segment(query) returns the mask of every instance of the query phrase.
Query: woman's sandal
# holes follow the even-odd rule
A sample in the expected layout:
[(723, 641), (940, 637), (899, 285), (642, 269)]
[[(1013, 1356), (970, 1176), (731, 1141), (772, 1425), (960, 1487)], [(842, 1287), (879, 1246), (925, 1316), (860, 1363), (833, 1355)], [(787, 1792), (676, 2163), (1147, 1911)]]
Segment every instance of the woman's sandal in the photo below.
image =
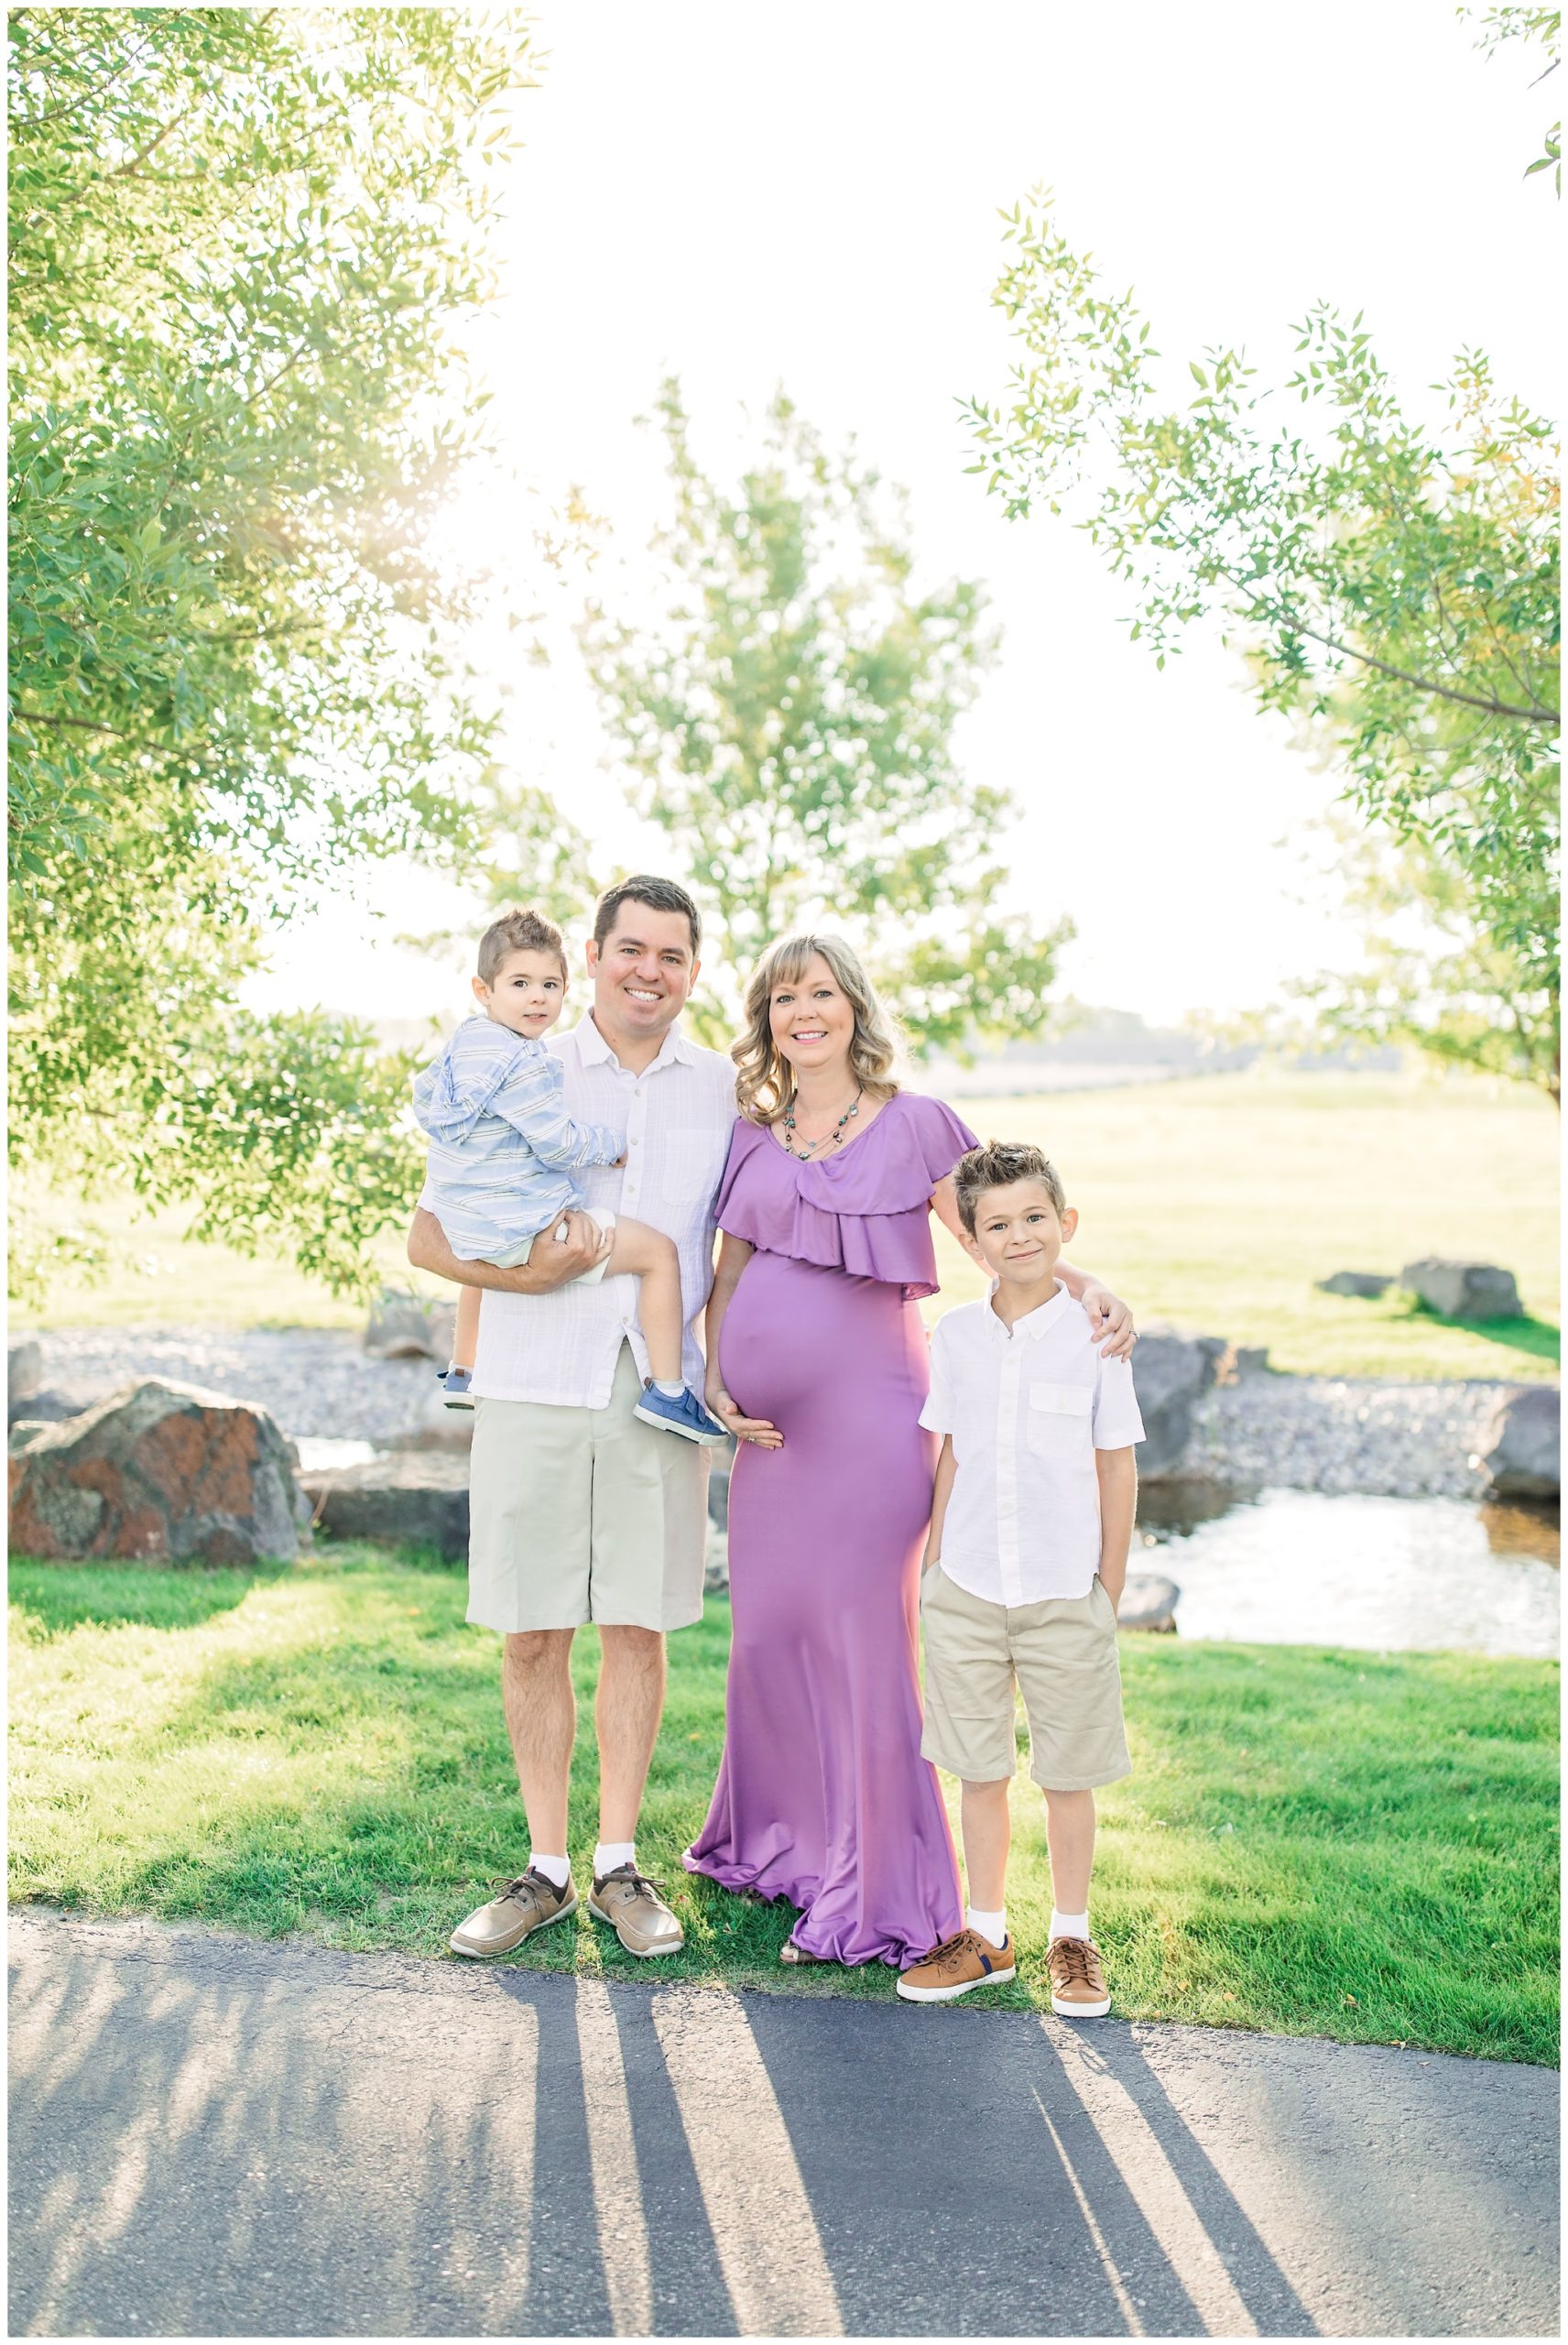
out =
[(785, 1967), (800, 1967), (822, 1963), (827, 1958), (817, 1956), (800, 1947), (791, 1939), (787, 1939), (779, 1949), (779, 1962)]

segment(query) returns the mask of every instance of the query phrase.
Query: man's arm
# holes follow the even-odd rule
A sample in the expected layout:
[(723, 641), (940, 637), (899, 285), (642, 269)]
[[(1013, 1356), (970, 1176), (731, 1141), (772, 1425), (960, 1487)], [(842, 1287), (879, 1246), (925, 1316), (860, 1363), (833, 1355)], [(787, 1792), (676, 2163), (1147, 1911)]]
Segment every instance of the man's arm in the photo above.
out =
[(1128, 1555), (1136, 1512), (1137, 1487), (1136, 1459), (1133, 1446), (1112, 1450), (1097, 1449), (1095, 1455), (1101, 1520), (1101, 1549), (1098, 1575), (1117, 1609), (1125, 1587)]
[(588, 1216), (575, 1211), (565, 1216), (569, 1233), (566, 1242), (555, 1243), (548, 1233), (535, 1246), (531, 1260), (508, 1270), (480, 1260), (466, 1260), (453, 1255), (439, 1220), (424, 1207), (415, 1211), (407, 1246), (408, 1259), (415, 1267), (463, 1285), (528, 1294), (546, 1293), (589, 1270), (599, 1257), (598, 1227)]

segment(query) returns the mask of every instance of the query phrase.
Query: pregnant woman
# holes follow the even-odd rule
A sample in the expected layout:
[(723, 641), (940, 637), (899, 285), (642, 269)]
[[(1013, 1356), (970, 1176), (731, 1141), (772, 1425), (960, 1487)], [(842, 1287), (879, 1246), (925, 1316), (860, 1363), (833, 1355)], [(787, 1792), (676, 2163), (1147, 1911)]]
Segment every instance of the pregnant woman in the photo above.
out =
[[(930, 1216), (932, 1207), (962, 1237), (950, 1174), (975, 1136), (945, 1106), (897, 1085), (893, 1030), (855, 954), (837, 938), (803, 935), (771, 948), (746, 989), (746, 1030), (735, 1048), (740, 1113), (717, 1203), (723, 1242), (707, 1319), (708, 1405), (741, 1437), (730, 1493), (731, 1645), (724, 1752), (707, 1821), (684, 1861), (724, 1887), (787, 1900), (802, 1911), (780, 1959), (909, 1966), (962, 1925), (953, 1845), (933, 1770), (920, 1755), (917, 1620), (919, 1555), (931, 1509), (935, 1443), (917, 1423), (929, 1387), (928, 1349), (917, 1302), (937, 1291)], [(1058, 1273), (1119, 1338), (1127, 1315), (1104, 1292), (1063, 1266)]]

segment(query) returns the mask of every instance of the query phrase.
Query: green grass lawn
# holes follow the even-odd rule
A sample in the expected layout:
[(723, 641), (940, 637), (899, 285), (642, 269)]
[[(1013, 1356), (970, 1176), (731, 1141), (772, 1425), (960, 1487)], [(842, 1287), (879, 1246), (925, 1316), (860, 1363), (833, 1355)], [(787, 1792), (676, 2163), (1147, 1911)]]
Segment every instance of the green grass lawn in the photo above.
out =
[[(463, 1576), (419, 1559), (344, 1545), (299, 1566), (255, 1574), (12, 1564), (12, 1892), (14, 1898), (439, 1956), (453, 1922), (525, 1860), (527, 1842), (500, 1717), (495, 1640), (463, 1625)], [(1124, 1658), (1135, 1774), (1105, 1794), (1094, 1908), (1119, 2012), (1550, 2062), (1556, 2049), (1556, 1667), (1543, 1663), (1192, 1643), (1129, 1639)], [(638, 1842), (641, 1859), (670, 1885), (688, 1945), (659, 1974), (799, 1992), (892, 1997), (890, 1971), (781, 1973), (776, 1957), (792, 1914), (744, 1904), (681, 1873), (678, 1855), (701, 1823), (722, 1742), (728, 1607), (711, 1599), (703, 1625), (671, 1639), (670, 1696)], [(1022, 1965), (1018, 1982), (974, 2000), (1040, 2007), (1048, 1903), (1040, 1796), (1019, 1777), (1010, 1907)], [(515, 1958), (533, 1968), (648, 1976), (583, 1913)], [(591, 1631), (577, 1641), (583, 1718), (573, 1790), (572, 1846), (580, 1866), (593, 1842), (595, 1768), (587, 1713), (598, 1652)]]
[[(1544, 1099), (1519, 1087), (1475, 1078), (1303, 1076), (1260, 1071), (1114, 1091), (959, 1104), (981, 1135), (1038, 1139), (1052, 1151), (1083, 1219), (1073, 1254), (1114, 1282), (1147, 1324), (1163, 1321), (1269, 1349), (1275, 1366), (1300, 1372), (1367, 1376), (1547, 1378), (1558, 1358), (1557, 1118)], [(178, 1323), (359, 1325), (362, 1306), (334, 1300), (288, 1267), (186, 1240), (187, 1214), (138, 1222), (125, 1200), (59, 1205), (58, 1220), (102, 1229), (115, 1260), (109, 1276), (95, 1286), (61, 1279), (44, 1309), (26, 1314), (40, 1325)], [(1390, 1272), (1423, 1254), (1478, 1255), (1515, 1270), (1530, 1318), (1478, 1328), (1459, 1328), (1418, 1311), (1396, 1292), (1378, 1303), (1318, 1296), (1312, 1282), (1342, 1267)], [(979, 1272), (944, 1234), (938, 1233), (944, 1293), (927, 1308), (932, 1314), (980, 1291)], [(399, 1283), (411, 1277), (397, 1237), (379, 1248), (381, 1266)]]

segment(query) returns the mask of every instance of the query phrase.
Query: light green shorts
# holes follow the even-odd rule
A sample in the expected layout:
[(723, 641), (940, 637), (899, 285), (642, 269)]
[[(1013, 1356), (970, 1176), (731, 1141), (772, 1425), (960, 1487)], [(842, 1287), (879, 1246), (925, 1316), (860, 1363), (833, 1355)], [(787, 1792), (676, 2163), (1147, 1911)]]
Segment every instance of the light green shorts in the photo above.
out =
[(470, 1467), (469, 1622), (506, 1633), (575, 1627), (591, 1620), (669, 1632), (698, 1621), (702, 1616), (710, 1451), (637, 1420), (633, 1410), (643, 1388), (629, 1345), (622, 1344), (608, 1406), (601, 1409), (480, 1398), (477, 1403)]

